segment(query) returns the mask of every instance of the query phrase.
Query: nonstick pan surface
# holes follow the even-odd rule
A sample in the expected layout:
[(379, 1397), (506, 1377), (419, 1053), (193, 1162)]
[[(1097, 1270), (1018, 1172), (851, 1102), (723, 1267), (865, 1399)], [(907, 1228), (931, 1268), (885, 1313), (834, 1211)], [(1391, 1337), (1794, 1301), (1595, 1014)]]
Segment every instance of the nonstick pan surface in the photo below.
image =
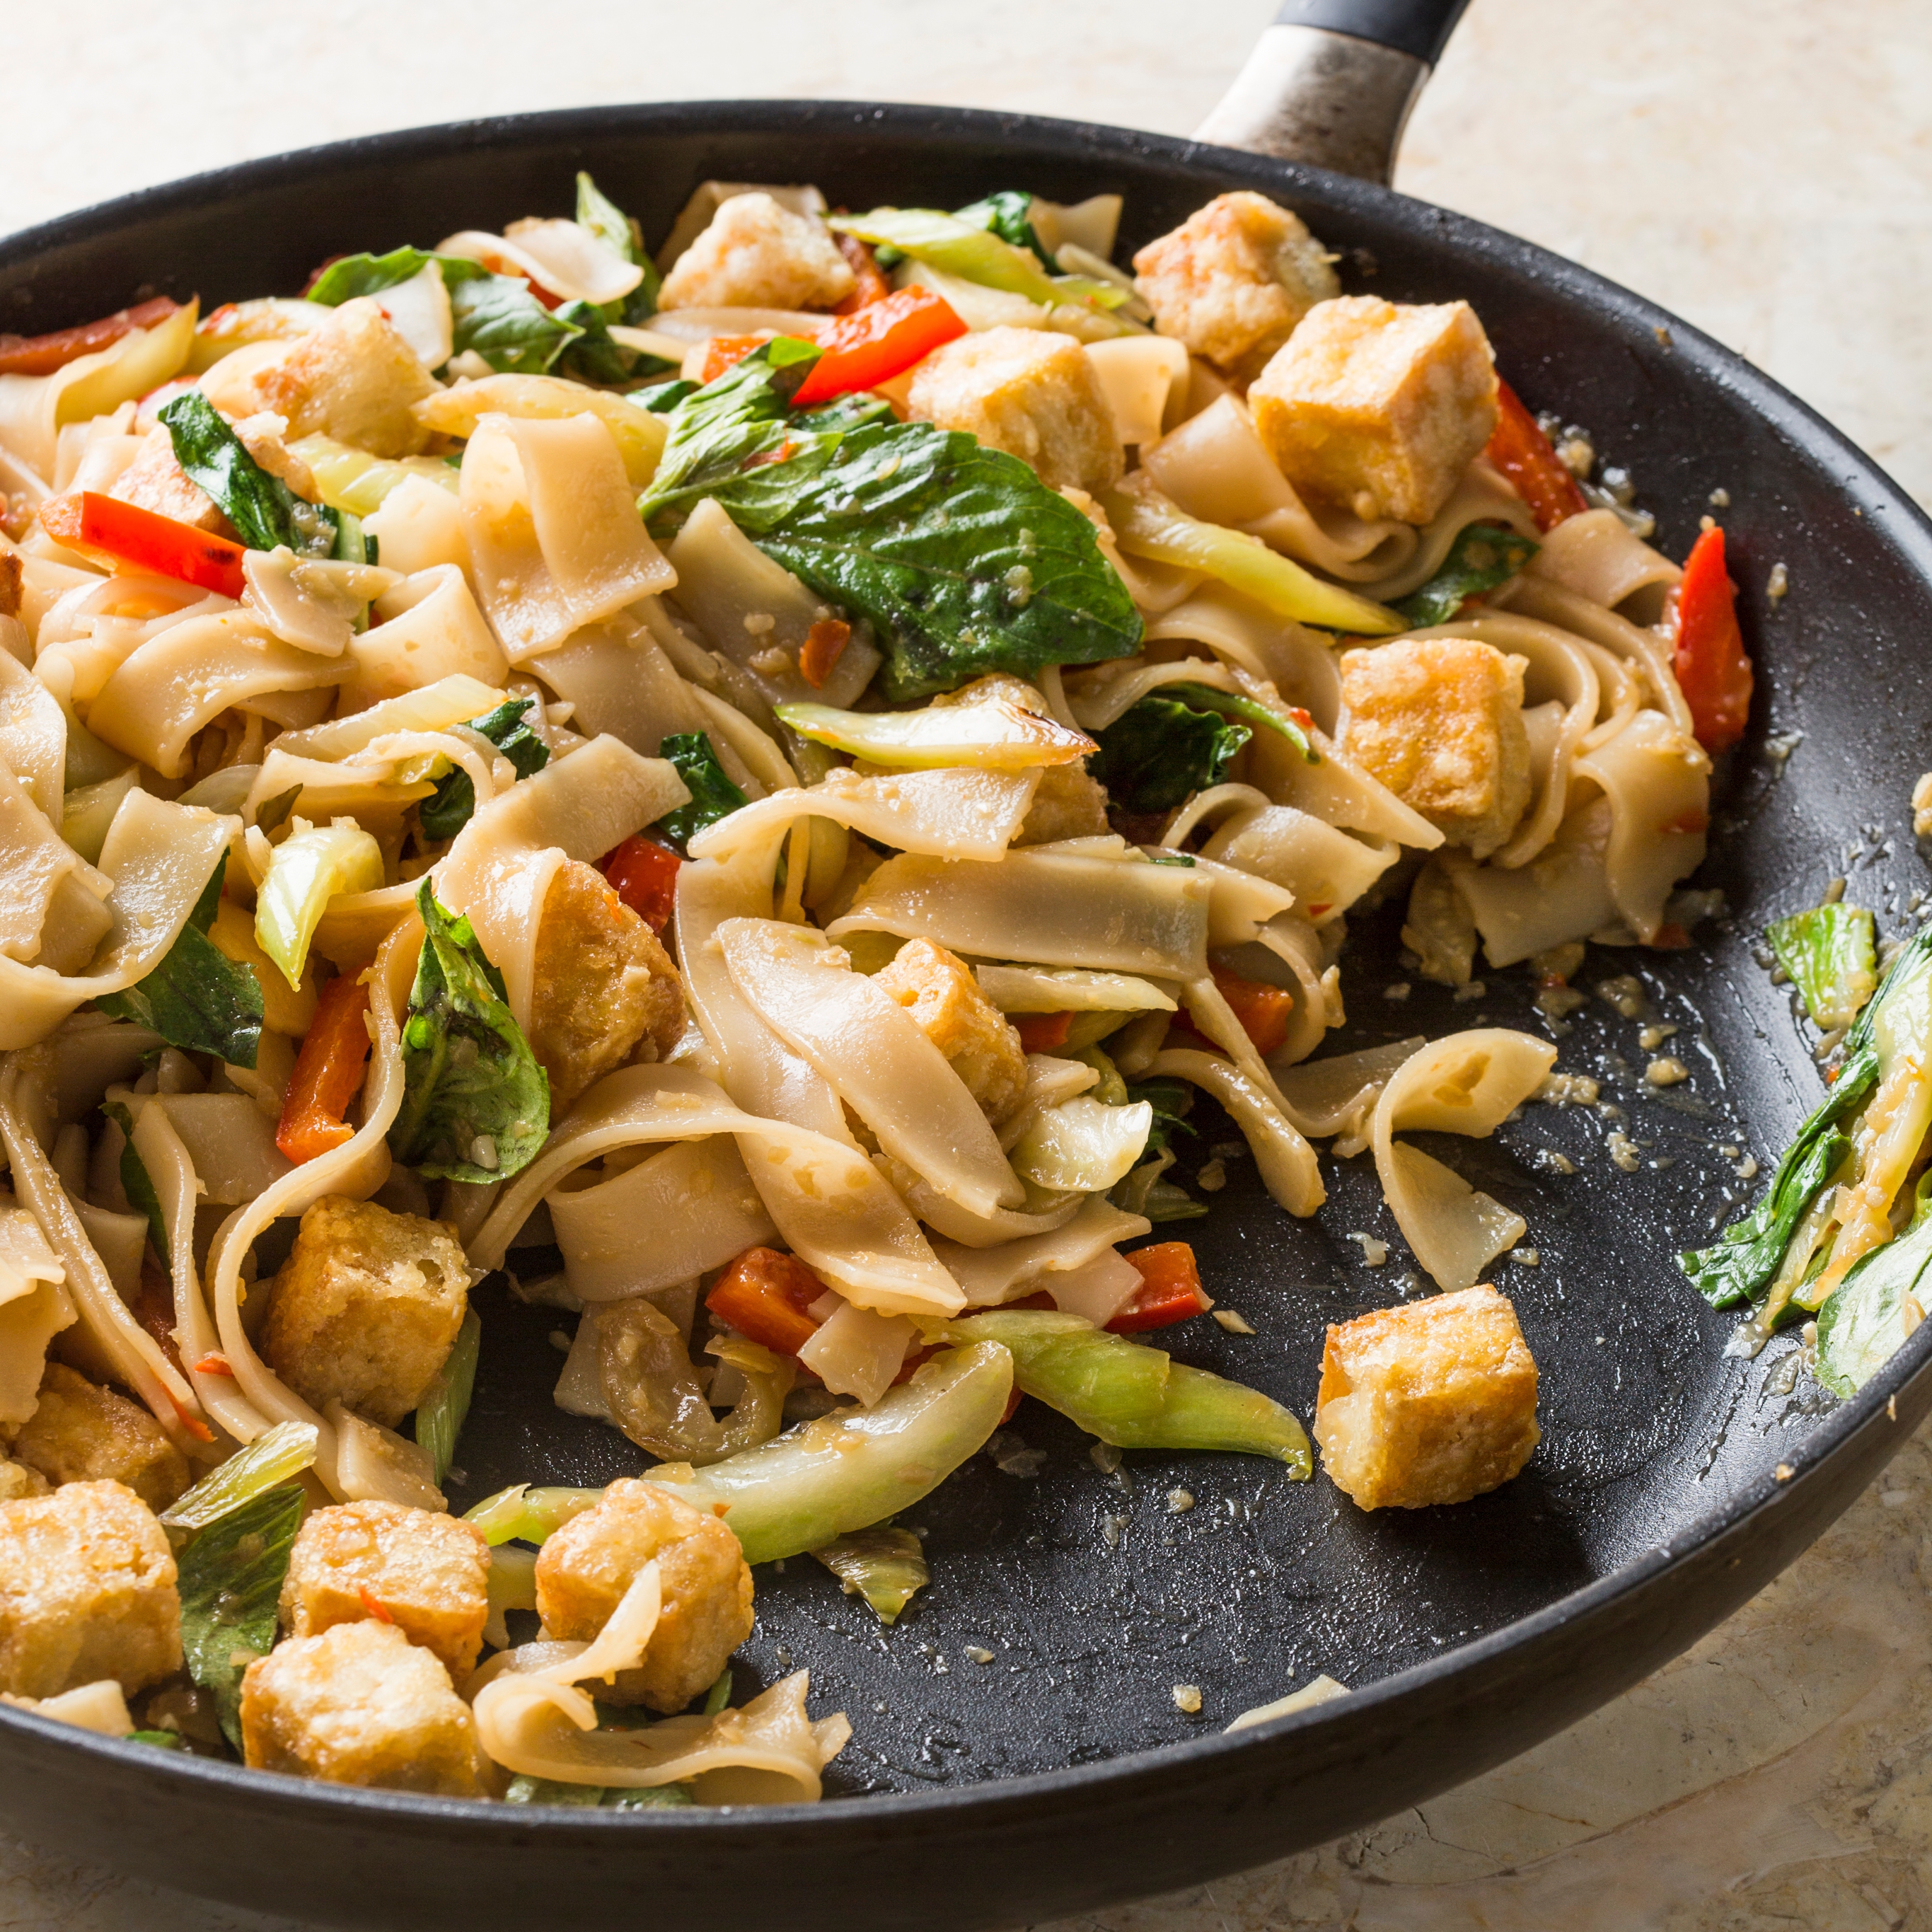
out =
[[(1072, 1428), (1030, 1403), (1011, 1432), (1045, 1460), (1030, 1477), (980, 1457), (903, 1520), (925, 1532), (934, 1582), (890, 1633), (809, 1558), (758, 1576), (758, 1629), (738, 1663), (739, 1695), (808, 1664), (814, 1711), (847, 1710), (855, 1733), (818, 1808), (632, 1814), (515, 1810), (308, 1785), (118, 1744), (0, 1711), (0, 1799), (12, 1828), (48, 1848), (257, 1906), (362, 1926), (704, 1924), (710, 1928), (1012, 1924), (1180, 1885), (1321, 1841), (1472, 1775), (1596, 1707), (1708, 1630), (1820, 1533), (1932, 1405), (1930, 1327), (1855, 1402), (1836, 1405), (1793, 1370), (1794, 1338), (1747, 1362), (1723, 1353), (1733, 1322), (1704, 1307), (1672, 1262), (1753, 1193), (1740, 1149), (1766, 1168), (1820, 1090), (1790, 1000), (1753, 957), (1764, 921), (1813, 902), (1834, 876), (1897, 933), (1932, 881), (1910, 838), (1909, 794), (1932, 736), (1921, 643), (1932, 626), (1932, 526), (1864, 457), (1748, 364), (1646, 303), (1520, 241), (1344, 177), (1172, 139), (1024, 117), (897, 106), (755, 103), (584, 110), (387, 135), (255, 164), (128, 198), (0, 243), (0, 328), (59, 327), (156, 291), (214, 302), (298, 288), (321, 260), (565, 209), (580, 166), (658, 236), (700, 179), (815, 181), (833, 203), (956, 206), (999, 187), (1126, 196), (1121, 258), (1222, 189), (1252, 186), (1294, 206), (1334, 249), (1350, 290), (1475, 304), (1508, 378), (1534, 408), (1558, 409), (1634, 473), (1664, 550), (1682, 556), (1718, 488), (1760, 686), (1750, 735), (1719, 776), (1711, 859), (1696, 884), (1724, 889), (1730, 914), (1682, 952), (1591, 951), (1582, 983), (1634, 972), (1646, 988), (1641, 1020), (1594, 999), (1561, 1040), (1561, 1070), (1595, 1075), (1623, 1117), (1532, 1105), (1489, 1142), (1432, 1140), (1430, 1150), (1528, 1217), (1537, 1262), (1497, 1264), (1542, 1371), (1543, 1445), (1516, 1483), (1459, 1509), (1362, 1515), (1322, 1477), (1300, 1485), (1252, 1459), (1132, 1453), (1109, 1474)], [(1176, 1355), (1255, 1384), (1310, 1417), (1324, 1325), (1400, 1299), (1409, 1268), (1366, 1161), (1324, 1161), (1332, 1198), (1312, 1221), (1292, 1221), (1238, 1157), (1208, 1220), (1190, 1225), (1211, 1291), (1258, 1333), (1192, 1324)], [(512, 1301), (500, 1280), (478, 1293), (486, 1342), (453, 1508), (517, 1480), (598, 1484), (638, 1467), (628, 1444), (553, 1407), (556, 1316)], [(1418, 980), (1401, 1000), (1394, 915), (1359, 922), (1345, 963), (1350, 1027), (1327, 1051), (1486, 1022), (1544, 1031), (1521, 968), (1460, 1004)], [(1348, 1698), (1226, 1738), (1222, 1726), (1323, 1672), (1354, 1688)], [(1687, 1084), (1647, 1088), (1640, 1026), (1673, 1022)], [(1182, 1177), (1234, 1133), (1207, 1119)], [(1391, 1241), (1387, 1265), (1367, 1268), (1357, 1232)], [(1613, 1127), (1637, 1144), (1631, 1172), (1606, 1150)], [(1791, 592), (1774, 606), (1766, 584), (1781, 562)], [(1198, 1717), (1176, 1707), (1175, 1686), (1200, 1689)]]

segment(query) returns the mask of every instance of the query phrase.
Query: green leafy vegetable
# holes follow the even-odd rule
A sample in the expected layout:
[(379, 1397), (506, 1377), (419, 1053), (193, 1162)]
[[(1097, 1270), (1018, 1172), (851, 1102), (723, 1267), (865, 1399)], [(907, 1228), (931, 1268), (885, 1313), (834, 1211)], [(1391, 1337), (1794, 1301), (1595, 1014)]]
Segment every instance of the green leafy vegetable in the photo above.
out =
[(693, 733), (668, 735), (660, 742), (659, 756), (672, 764), (692, 793), (691, 802), (665, 815), (657, 825), (664, 842), (682, 856), (687, 855), (689, 840), (699, 832), (749, 802), (745, 794), (725, 773), (706, 734)]
[(125, 1741), (158, 1748), (170, 1749), (185, 1749), (184, 1742), (178, 1732), (167, 1730), (136, 1730), (128, 1734)]
[(577, 328), (580, 333), (562, 348), (556, 365), (557, 374), (590, 384), (619, 387), (662, 373), (674, 366), (668, 359), (616, 340), (610, 334), (608, 310), (580, 299), (566, 303), (552, 313), (554, 319)]
[(1152, 1108), (1153, 1122), (1148, 1142), (1150, 1152), (1166, 1150), (1176, 1132), (1194, 1137), (1196, 1130), (1186, 1122), (1195, 1100), (1195, 1088), (1177, 1079), (1159, 1078), (1145, 1082), (1130, 1084), (1125, 1090), (1130, 1102), (1146, 1102)]
[(449, 1472), (472, 1399), (480, 1349), (481, 1323), (472, 1309), (466, 1313), (450, 1354), (416, 1411), (415, 1434), (417, 1444), (428, 1453), (434, 1466), (434, 1482), (440, 1487)]
[(188, 1672), (195, 1682), (212, 1692), (224, 1733), (238, 1750), (241, 1679), (249, 1660), (269, 1651), (275, 1642), (278, 1600), (304, 1504), (302, 1490), (286, 1484), (254, 1495), (203, 1529), (178, 1559), (182, 1642)]
[(1506, 526), (1478, 522), (1466, 526), (1457, 536), (1439, 572), (1417, 590), (1393, 605), (1418, 628), (1453, 622), (1468, 598), (1492, 590), (1520, 573), (1541, 546)]
[(452, 275), (458, 260), (406, 245), (379, 256), (364, 253), (339, 258), (322, 269), (306, 292), (305, 299), (333, 308), (355, 298), (375, 295), (412, 278), (433, 260), (442, 266), (446, 284), (461, 278), (461, 269), (474, 276), (486, 273), (478, 263), (461, 262), (458, 275)]
[(687, 398), (697, 393), (701, 386), (694, 381), (680, 378), (632, 392), (628, 400), (654, 413), (668, 414)]
[(96, 1006), (104, 1012), (149, 1028), (181, 1051), (208, 1052), (226, 1064), (254, 1068), (264, 1013), (261, 987), (250, 966), (229, 959), (207, 935), (218, 910), (226, 862), (225, 852), (178, 937), (158, 964), (133, 988), (98, 998)]
[(644, 278), (634, 290), (610, 308), (618, 312), (609, 315), (609, 320), (635, 326), (656, 313), (661, 279), (651, 258), (643, 247), (638, 226), (602, 194), (587, 172), (580, 171), (576, 177), (578, 222), (641, 270)]
[(248, 548), (268, 551), (284, 545), (299, 556), (329, 558), (336, 550), (340, 534), (337, 512), (325, 506), (310, 505), (256, 461), (236, 432), (198, 389), (176, 396), (159, 411), (159, 421), (168, 428), (176, 463), (218, 506)]
[(734, 1689), (734, 1680), (731, 1666), (728, 1660), (706, 1695), (703, 1712), (706, 1717), (715, 1716), (730, 1706)]
[(474, 350), (500, 373), (547, 374), (565, 349), (584, 334), (581, 326), (543, 306), (521, 278), (494, 274), (469, 264), (476, 272), (452, 282), (450, 290), (454, 354)]
[(955, 212), (954, 218), (971, 226), (988, 230), (1012, 245), (1031, 252), (1049, 272), (1057, 272), (1058, 266), (1040, 239), (1030, 216), (1034, 196), (1026, 192), (1003, 190)]
[(1303, 724), (1298, 719), (1245, 695), (1219, 690), (1205, 685), (1185, 680), (1160, 686), (1160, 694), (1176, 698), (1193, 708), (1210, 711), (1275, 732), (1294, 746), (1306, 763), (1316, 764), (1322, 761)]
[(1925, 1279), (1932, 1269), (1932, 1171), (1918, 1181), (1911, 1224), (1899, 1237), (1860, 1258), (1826, 1302), (1818, 1318), (1817, 1372), (1820, 1381), (1835, 1393), (1848, 1397), (1873, 1378), (1924, 1318), (1932, 1289)]
[(484, 956), (468, 919), (452, 916), (436, 902), (430, 880), (424, 879), (416, 898), (426, 932), (401, 1038), (406, 1087), (402, 1106), (388, 1135), (394, 1157), (428, 1177), (485, 1183), (516, 1174), (532, 1159), (547, 1136), (550, 1114), (548, 1081), (507, 1005), (502, 976)]
[(928, 1583), (930, 1574), (919, 1538), (907, 1528), (878, 1526), (838, 1538), (812, 1550), (811, 1554), (838, 1578), (847, 1595), (860, 1595), (887, 1627), (893, 1625), (917, 1591)]
[[(524, 722), (536, 700), (532, 695), (514, 697), (489, 713), (466, 722), (466, 728), (482, 735), (511, 762), (520, 778), (531, 777), (548, 763), (549, 748)], [(434, 792), (419, 806), (419, 822), (424, 837), (439, 841), (454, 838), (473, 814), (476, 803), (473, 783), (468, 773), (459, 767), (450, 770), (439, 782)]]
[(520, 1774), (512, 1779), (504, 1792), (504, 1802), (511, 1804), (550, 1806), (595, 1809), (602, 1805), (607, 1796), (607, 1787)]
[(206, 1528), (265, 1489), (286, 1482), (314, 1463), (319, 1434), (314, 1425), (292, 1420), (275, 1424), (211, 1472), (160, 1515), (160, 1521), (172, 1532), (190, 1532)]
[(1876, 986), (1874, 916), (1869, 910), (1841, 903), (1828, 904), (1772, 923), (1766, 934), (1779, 964), (1800, 991), (1814, 1022), (1826, 1031), (1850, 1024), (1870, 999)]
[(103, 1102), (103, 1112), (121, 1129), (124, 1138), (118, 1167), (122, 1188), (133, 1211), (145, 1217), (155, 1256), (164, 1260), (169, 1255), (169, 1244), (164, 1216), (153, 1181), (133, 1141), (134, 1124), (130, 1111), (124, 1102), (111, 1100)]
[(1095, 734), (1100, 751), (1089, 763), (1090, 772), (1106, 788), (1111, 802), (1130, 812), (1152, 814), (1172, 812), (1195, 794), (1219, 782), (1231, 761), (1252, 735), (1246, 723), (1167, 696), (1164, 690), (1140, 699), (1111, 725)]
[(1040, 306), (1083, 303), (1110, 310), (1130, 298), (1130, 290), (1078, 276), (1050, 273), (1036, 244), (1016, 246), (990, 224), (933, 210), (881, 208), (862, 214), (829, 217), (829, 226), (876, 246), (883, 244), (963, 279), (1021, 296)]

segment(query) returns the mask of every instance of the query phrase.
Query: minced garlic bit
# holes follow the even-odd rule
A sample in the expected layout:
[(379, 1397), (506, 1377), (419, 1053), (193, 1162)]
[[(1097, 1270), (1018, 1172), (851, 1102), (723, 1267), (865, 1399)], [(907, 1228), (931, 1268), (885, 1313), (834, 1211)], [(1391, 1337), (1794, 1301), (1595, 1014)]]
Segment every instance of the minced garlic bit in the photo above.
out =
[(1641, 1164), (1640, 1151), (1636, 1143), (1620, 1129), (1612, 1129), (1606, 1140), (1606, 1149), (1614, 1165), (1622, 1172), (1627, 1173), (1636, 1172)]
[(1645, 1077), (1648, 1084), (1660, 1088), (1677, 1084), (1689, 1077), (1689, 1070), (1682, 1060), (1673, 1056), (1660, 1056), (1652, 1060), (1646, 1066)]
[(1213, 1318), (1224, 1330), (1237, 1334), (1252, 1335), (1258, 1332), (1238, 1312), (1226, 1308), (1217, 1308), (1212, 1311)]
[(742, 627), (748, 634), (754, 637), (768, 634), (775, 628), (776, 620), (774, 614), (762, 612), (747, 612), (742, 619)]
[(1754, 1156), (1746, 1152), (1733, 1171), (1740, 1179), (1748, 1180), (1755, 1178), (1760, 1171), (1760, 1165)]
[(561, 1330), (550, 1331), (548, 1339), (552, 1346), (560, 1352), (568, 1354), (572, 1346), (572, 1338)]
[[(1382, 996), (1386, 1001), (1400, 1002), (1408, 1000), (1412, 992), (1412, 983), (1405, 980), (1390, 983), (1384, 988)], [(1927, 778), (1921, 782), (1922, 785), (1932, 785), (1932, 774), (1928, 774)]]
[(1220, 1158), (1214, 1158), (1204, 1163), (1197, 1172), (1195, 1178), (1198, 1186), (1204, 1192), (1214, 1192), (1224, 1189), (1227, 1184), (1227, 1177), (1224, 1162)]
[(1455, 1004), (1466, 1004), (1487, 997), (1486, 982), (1480, 980), (1471, 980), (1454, 990), (1451, 997)]
[(1768, 600), (1774, 606), (1787, 594), (1789, 588), (1789, 576), (1786, 566), (1781, 561), (1774, 565), (1767, 580), (1766, 593)]
[(1533, 976), (1541, 982), (1568, 982), (1581, 967), (1585, 957), (1585, 947), (1582, 943), (1569, 942), (1532, 953), (1527, 963)]
[(1511, 1258), (1524, 1265), (1534, 1268), (1540, 1265), (1540, 1251), (1534, 1248), (1519, 1249), (1511, 1251)]
[(994, 1660), (994, 1652), (980, 1646), (968, 1646), (964, 1647), (964, 1653), (970, 1660), (982, 1666), (991, 1664)]
[(1641, 1018), (1646, 1000), (1642, 985), (1634, 976), (1625, 974), (1600, 982), (1596, 989), (1598, 994), (1627, 1020)]
[(1915, 783), (1911, 796), (1915, 837), (1932, 837), (1932, 771), (1921, 776)]
[[(1776, 1467), (1774, 1472), (1775, 1480), (1781, 1484), (1792, 1480), (1796, 1472), (1792, 1466), (1781, 1462)], [(1177, 1701), (1178, 1701), (1178, 1694), (1177, 1690)]]
[(1846, 888), (1847, 880), (1844, 876), (1837, 876), (1828, 881), (1822, 895), (1821, 903), (1824, 904), (1833, 904), (1842, 902)]
[(1721, 486), (1712, 490), (1707, 500), (1712, 507), (1720, 509), (1730, 507), (1732, 501), (1730, 492)]
[(1560, 1035), (1570, 1030), (1562, 1024), (1568, 1015), (1587, 1004), (1587, 995), (1576, 988), (1562, 984), (1552, 984), (1539, 988), (1533, 1002)]
[(1175, 1706), (1184, 1713), (1191, 1715), (1198, 1714), (1202, 1707), (1202, 1694), (1198, 1688), (1191, 1684), (1175, 1684), (1172, 1690)]
[(1130, 1519), (1121, 1516), (1111, 1514), (1102, 1519), (1102, 1530), (1103, 1542), (1108, 1549), (1118, 1548), (1125, 1529), (1129, 1526)]
[(1120, 1468), (1123, 1460), (1121, 1450), (1118, 1447), (1107, 1443), (1096, 1442), (1090, 1446), (1089, 1457), (1094, 1466), (1103, 1474), (1110, 1474)]
[(1171, 1514), (1184, 1514), (1195, 1508), (1196, 1499), (1190, 1492), (1183, 1488), (1176, 1487), (1168, 1491), (1166, 1499), (1167, 1512)]
[(1679, 1028), (1675, 1023), (1647, 1025), (1639, 1034), (1639, 1045), (1646, 1052), (1653, 1052), (1678, 1033)]
[(1389, 1249), (1387, 1242), (1366, 1232), (1351, 1232), (1344, 1238), (1361, 1244), (1363, 1264), (1371, 1268), (1383, 1266), (1388, 1258)]
[(1600, 1096), (1600, 1083), (1592, 1076), (1552, 1072), (1545, 1076), (1534, 1096), (1540, 1101), (1558, 1106), (1573, 1105), (1595, 1106)]
[(1556, 1149), (1541, 1148), (1536, 1150), (1532, 1158), (1532, 1165), (1544, 1172), (1560, 1175), (1570, 1175), (1578, 1172), (1575, 1163)]

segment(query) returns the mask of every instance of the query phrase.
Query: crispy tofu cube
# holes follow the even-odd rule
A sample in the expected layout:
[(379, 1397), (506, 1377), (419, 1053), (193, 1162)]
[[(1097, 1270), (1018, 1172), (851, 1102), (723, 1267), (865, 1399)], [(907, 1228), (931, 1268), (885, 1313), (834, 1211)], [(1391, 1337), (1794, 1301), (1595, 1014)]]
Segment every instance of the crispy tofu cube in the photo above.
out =
[(1532, 789), (1529, 743), (1522, 712), (1527, 660), (1474, 640), (1421, 638), (1346, 652), (1340, 663), (1347, 719), (1343, 747), (1384, 784), (1479, 860), (1506, 842), (1528, 804)]
[(1157, 328), (1235, 381), (1252, 382), (1312, 306), (1339, 296), (1340, 286), (1327, 253), (1295, 214), (1258, 193), (1241, 190), (1216, 196), (1176, 230), (1143, 248), (1134, 257), (1137, 291), (1154, 310)]
[(306, 1637), (382, 1612), (410, 1640), (434, 1653), (458, 1684), (475, 1669), (488, 1613), (488, 1546), (482, 1532), (468, 1522), (442, 1514), (381, 1501), (361, 1501), (318, 1510), (306, 1517), (294, 1543), (279, 1606), (281, 1622), (291, 1635)]
[[(1070, 764), (1044, 767), (1034, 802), (1012, 843), (1017, 847), (1084, 836), (1103, 836), (1109, 830), (1106, 789), (1088, 775), (1084, 760)], [(1052, 716), (1051, 706), (1038, 688), (1012, 674), (994, 672), (932, 700), (932, 708), (946, 708), (1000, 698), (1044, 718)]]
[(1017, 1030), (982, 993), (970, 969), (952, 952), (922, 938), (903, 945), (892, 961), (874, 977), (874, 983), (910, 1011), (913, 1018), (952, 1066), (995, 1128), (1008, 1120), (1023, 1101), (1028, 1077), (1025, 1057)]
[(957, 338), (932, 353), (916, 367), (908, 396), (910, 416), (972, 434), (982, 444), (1012, 454), (1031, 465), (1049, 487), (1098, 490), (1119, 479), (1124, 458), (1114, 420), (1101, 382), (1080, 344), (1070, 337), (1042, 330), (999, 326)]
[(220, 507), (185, 474), (175, 459), (170, 433), (164, 424), (151, 430), (132, 463), (121, 474), (107, 493), (115, 498), (205, 531), (230, 534), (232, 529)]
[(545, 1630), (554, 1639), (587, 1641), (596, 1636), (646, 1563), (659, 1564), (663, 1610), (639, 1666), (619, 1674), (614, 1687), (597, 1686), (596, 1695), (610, 1702), (644, 1705), (664, 1713), (678, 1712), (715, 1682), (732, 1652), (749, 1637), (753, 1627), (752, 1581), (737, 1539), (718, 1517), (684, 1501), (670, 1488), (632, 1478), (610, 1484), (599, 1504), (568, 1522), (546, 1540), (535, 1567), (537, 1604)]
[(124, 1484), (158, 1513), (177, 1499), (190, 1485), (188, 1464), (146, 1408), (56, 1362), (46, 1366), (34, 1414), (16, 1433), (12, 1456), (54, 1484), (112, 1480)]
[(729, 197), (664, 278), (658, 303), (662, 310), (698, 307), (749, 307), (795, 310), (832, 308), (853, 291), (854, 273), (823, 221), (792, 212), (769, 194), (754, 191)]
[(1510, 1301), (1490, 1286), (1482, 1285), (1367, 1314), (1328, 1330), (1314, 1429), (1330, 1478), (1362, 1508), (1418, 1508), (1466, 1501), (1511, 1480), (1526, 1464), (1540, 1438), (1534, 1412), (1538, 1374)]
[(1258, 433), (1285, 475), (1298, 489), (1351, 509), (1365, 519), (1388, 518), (1420, 526), (1438, 512), (1496, 428), (1497, 386), (1492, 350), (1480, 321), (1466, 302), (1427, 306), (1397, 305), (1374, 297), (1345, 297), (1318, 304), (1252, 383), (1247, 398)]
[(373, 298), (357, 298), (338, 307), (328, 322), (302, 337), (286, 356), (258, 371), (249, 382), (248, 400), (256, 410), (271, 411), (286, 419), (287, 435), (296, 439), (318, 432), (385, 458), (421, 452), (430, 434), (414, 416), (410, 406), (434, 392), (438, 386)]
[(472, 1712), (453, 1690), (448, 1672), (430, 1651), (410, 1642), (398, 1628), (372, 1620), (338, 1624), (316, 1636), (292, 1637), (248, 1666), (242, 1682), (242, 1719), (244, 1760), (249, 1766), (339, 1784), (459, 1796), (484, 1796), (484, 1761)]
[(451, 1225), (338, 1196), (325, 1196), (306, 1210), (290, 1256), (275, 1278), (260, 1346), (272, 1368), (298, 1394), (320, 1410), (334, 1400), (370, 1420), (392, 1428), (416, 1406), (446, 1359), (466, 1311), (471, 1270)]
[(685, 1008), (681, 980), (668, 952), (644, 921), (622, 902), (597, 869), (580, 861), (566, 861), (556, 872), (545, 896), (534, 958), (530, 1046), (550, 1078), (554, 1117), (598, 1079), (634, 1057), (656, 1062), (674, 1050), (685, 1030)]
[(10, 1502), (25, 1497), (42, 1496), (49, 1493), (52, 1486), (39, 1471), (15, 1460), (0, 1460), (0, 1502)]
[(0, 1503), (0, 1688), (16, 1695), (44, 1697), (110, 1677), (130, 1694), (173, 1673), (182, 1660), (176, 1566), (164, 1531), (146, 1504), (120, 1482), (86, 1481), (68, 1484), (51, 1494)]

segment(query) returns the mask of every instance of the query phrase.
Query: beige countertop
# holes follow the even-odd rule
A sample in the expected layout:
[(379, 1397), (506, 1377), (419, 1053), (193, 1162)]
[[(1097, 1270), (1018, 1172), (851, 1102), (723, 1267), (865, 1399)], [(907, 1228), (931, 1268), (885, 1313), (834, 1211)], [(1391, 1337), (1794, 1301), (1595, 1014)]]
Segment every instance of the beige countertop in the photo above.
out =
[[(1718, 1632), (1626, 1696), (1520, 1760), (1334, 1846), (1179, 1896), (1111, 1910), (1039, 1932), (1932, 1932), (1932, 1600), (1924, 1559), (1932, 1528), (1932, 1437), (1922, 1433), (1822, 1542)], [(1476, 0), (1409, 130), (1396, 185), (1539, 241), (1650, 296), (1738, 350), (1846, 430), (1924, 502), (1932, 495), (1932, 8), (1911, 0)], [(1274, 9), (1274, 0), (1224, 0), (1217, 8), (980, 0), (970, 19), (932, 0), (835, 0), (813, 10), (768, 0), (712, 0), (703, 7), (578, 0), (564, 30), (505, 0), (342, 0), (326, 9), (268, 9), (233, 0), (94, 0), (85, 18), (20, 4), (1, 17), (0, 232), (151, 182), (256, 154), (367, 131), (502, 111), (646, 98), (826, 95), (986, 105), (1186, 132), (1209, 108)], [(0, 1838), (0, 1924), (20, 1932), (299, 1932), (291, 1925), (181, 1900), (95, 1870), (53, 1864)]]

